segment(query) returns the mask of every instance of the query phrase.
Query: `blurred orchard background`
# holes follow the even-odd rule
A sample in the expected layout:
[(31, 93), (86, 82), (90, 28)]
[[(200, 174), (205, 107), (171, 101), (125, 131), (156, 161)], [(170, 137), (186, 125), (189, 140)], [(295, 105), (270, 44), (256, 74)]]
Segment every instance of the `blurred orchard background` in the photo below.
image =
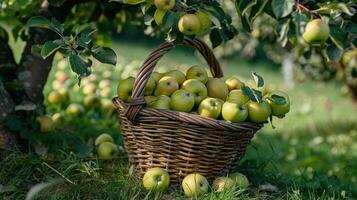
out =
[[(285, 90), (291, 97), (291, 112), (283, 119), (274, 119), (275, 130), (268, 124), (256, 135), (241, 162), (237, 166), (237, 170), (247, 175), (254, 188), (243, 194), (242, 198), (253, 199), (354, 199), (357, 195), (357, 106), (354, 94), (357, 80), (357, 58), (349, 69), (344, 68), (340, 60), (344, 53), (353, 50), (353, 46), (346, 50), (335, 53), (339, 54), (337, 62), (326, 61), (323, 54), (316, 48), (297, 57), (293, 43), (288, 42), (283, 48), (278, 38), (273, 36), (276, 21), (265, 13), (255, 19), (250, 32), (239, 31), (235, 37), (214, 49), (226, 76), (236, 75), (248, 83), (252, 81), (251, 73), (256, 72), (264, 77), (267, 90), (278, 89)], [(70, 64), (60, 51), (55, 53), (52, 67), (43, 90), (44, 98), (44, 113), (55, 120), (54, 129), (48, 133), (40, 133), (38, 124), (32, 124), (31, 133), (21, 133), (25, 138), (33, 143), (24, 149), (16, 148), (0, 151), (0, 198), (5, 199), (23, 199), (34, 186), (41, 191), (37, 197), (41, 199), (66, 199), (76, 197), (80, 198), (151, 199), (142, 190), (128, 165), (122, 144), (117, 116), (111, 101), (116, 95), (116, 88), (120, 80), (136, 74), (145, 58), (164, 40), (166, 33), (150, 26), (138, 25), (140, 17), (122, 13), (115, 19), (116, 27), (105, 14), (98, 18), (98, 32), (95, 38), (96, 44), (111, 47), (117, 55), (117, 62), (115, 66), (93, 61), (91, 75), (82, 78), (79, 87), (77, 75), (71, 70)], [(155, 71), (162, 72), (173, 69), (185, 70), (193, 65), (207, 66), (202, 57), (191, 49), (181, 46), (168, 53), (160, 62)], [(102, 133), (107, 133), (113, 136), (120, 150), (120, 158), (109, 161), (96, 160), (94, 142), (95, 138)], [(15, 61), (19, 63), (26, 44), (21, 36), (8, 34), (8, 43), (14, 54)], [(0, 32), (10, 32), (20, 24), (0, 13)], [(235, 7), (231, 1), (226, 1), (222, 6), (232, 17), (232, 24), (242, 31)], [(340, 13), (348, 16), (356, 22), (356, 6), (355, 4)], [(89, 3), (75, 13), (85, 18), (92, 7)], [(24, 125), (10, 119), (9, 127), (20, 132)], [(71, 113), (67, 107), (74, 104), (79, 105), (81, 112)], [(162, 198), (180, 198), (180, 191), (172, 191), (171, 196)], [(207, 34), (203, 39), (210, 44), (210, 38)], [(7, 7), (6, 1), (0, 3), (3, 9)], [(356, 25), (352, 33), (356, 42)], [(29, 9), (25, 3), (21, 9)], [(23, 1), (13, 1), (14, 5)], [(30, 105), (23, 105), (27, 109)]]

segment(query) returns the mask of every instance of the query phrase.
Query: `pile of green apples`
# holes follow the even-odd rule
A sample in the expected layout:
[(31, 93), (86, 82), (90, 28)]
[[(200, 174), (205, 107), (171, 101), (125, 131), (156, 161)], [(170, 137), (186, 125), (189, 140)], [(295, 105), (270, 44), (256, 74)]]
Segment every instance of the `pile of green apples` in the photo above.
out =
[[(216, 192), (221, 192), (227, 190), (241, 189), (245, 189), (249, 186), (249, 182), (246, 176), (238, 172), (225, 176), (216, 178), (213, 182), (211, 187), (208, 181), (205, 177), (198, 173), (193, 173), (186, 176), (183, 178), (181, 185), (185, 195), (188, 197), (197, 197), (203, 195), (208, 192), (210, 188)], [(166, 170), (158, 167), (154, 167), (147, 170), (142, 179), (143, 186), (146, 190), (154, 192), (162, 192), (166, 190), (170, 184), (170, 176)]]
[[(145, 90), (145, 99), (147, 107), (157, 109), (165, 109), (201, 115), (201, 116), (216, 119), (221, 119), (235, 123), (249, 121), (259, 123), (266, 122), (270, 116), (284, 117), (290, 111), (290, 101), (288, 96), (285, 92), (276, 90), (274, 91), (263, 91), (260, 89), (264, 84), (262, 77), (253, 72), (253, 76), (257, 84), (257, 88), (253, 88), (249, 87), (236, 77), (218, 78), (208, 77), (207, 72), (203, 67), (195, 65), (189, 68), (185, 74), (178, 70), (174, 70), (163, 73), (153, 72), (147, 82)], [(130, 102), (135, 81), (135, 77), (130, 77), (120, 81), (117, 89), (118, 97), (126, 102)]]

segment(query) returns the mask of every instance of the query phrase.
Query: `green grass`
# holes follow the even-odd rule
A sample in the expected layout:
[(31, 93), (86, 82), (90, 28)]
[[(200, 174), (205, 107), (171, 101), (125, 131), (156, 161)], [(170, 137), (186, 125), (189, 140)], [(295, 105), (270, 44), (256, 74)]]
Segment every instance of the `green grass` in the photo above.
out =
[[(324, 83), (309, 81), (304, 83), (300, 83), (292, 90), (287, 90), (292, 100), (291, 112), (283, 119), (274, 119), (275, 130), (268, 124), (255, 136), (244, 157), (235, 170), (247, 175), (252, 185), (247, 191), (234, 190), (223, 193), (209, 193), (200, 199), (330, 199), (357, 198), (357, 117), (355, 108), (348, 98), (341, 96), (340, 85), (336, 82)], [(23, 199), (31, 187), (38, 183), (49, 182), (53, 184), (38, 194), (40, 199), (184, 199), (179, 186), (173, 186), (166, 194), (149, 194), (143, 190), (139, 181), (135, 177), (122, 151), (119, 160), (107, 161), (98, 161), (92, 153), (96, 151), (93, 142), (96, 136), (104, 132), (112, 134), (115, 138), (117, 144), (122, 145), (116, 115), (109, 115), (97, 106), (78, 118), (71, 119), (67, 118), (50, 134), (34, 133), (41, 143), (27, 155), (16, 151), (0, 158), (0, 195), (5, 199)], [(112, 74), (112, 89), (115, 96), (115, 88), (119, 79), (129, 76), (135, 76), (137, 70), (144, 59), (156, 46), (155, 44), (136, 44), (120, 41), (112, 44), (118, 54), (119, 62), (118, 66), (114, 68), (109, 66), (96, 66), (98, 77), (105, 71), (110, 70)], [(262, 60), (254, 61), (247, 61), (238, 57), (234, 57), (221, 61), (222, 67), (226, 75), (238, 75), (246, 80), (250, 78), (250, 73), (254, 71), (263, 76), (274, 87), (285, 89), (281, 73), (276, 66)], [(158, 72), (174, 68), (184, 70), (194, 64), (205, 64), (202, 59), (194, 57), (192, 52), (183, 47), (174, 50), (164, 57), (157, 68)], [(81, 90), (71, 90), (71, 101), (81, 102), (83, 97), (79, 95)], [(45, 90), (46, 95), (50, 91), (56, 67), (51, 74)], [(65, 107), (48, 106), (48, 113), (61, 112)], [(264, 186), (270, 186), (271, 190), (262, 190)], [(35, 154), (34, 151), (41, 152), (42, 157)], [(65, 71), (70, 72), (68, 66)]]

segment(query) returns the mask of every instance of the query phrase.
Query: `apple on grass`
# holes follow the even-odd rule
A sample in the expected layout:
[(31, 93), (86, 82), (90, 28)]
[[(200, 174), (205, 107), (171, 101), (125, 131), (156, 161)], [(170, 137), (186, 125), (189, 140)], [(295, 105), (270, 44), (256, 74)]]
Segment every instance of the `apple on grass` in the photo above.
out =
[(96, 138), (95, 143), (95, 145), (100, 145), (101, 143), (108, 142), (114, 143), (114, 140), (111, 135), (107, 134), (108, 133), (104, 133), (100, 135)]
[(44, 116), (39, 116), (35, 119), (40, 123), (40, 131), (44, 133), (49, 132), (51, 132), (53, 130), (54, 124), (53, 119), (51, 117), (43, 115)]
[(71, 117), (76, 117), (85, 112), (83, 111), (85, 110), (83, 106), (81, 104), (75, 103), (71, 103), (66, 109), (66, 114)]
[(124, 79), (120, 81), (118, 86), (117, 89), (117, 93), (119, 98), (124, 101), (128, 101), (131, 96), (133, 89), (135, 81), (135, 78), (131, 77), (126, 78), (128, 79)]
[(207, 97), (207, 89), (204, 84), (200, 81), (196, 79), (189, 79), (182, 83), (181, 89), (185, 90), (192, 93), (195, 100), (195, 105), (199, 105), (201, 101)]
[(60, 104), (62, 101), (61, 95), (56, 91), (51, 91), (48, 96), (47, 99), (49, 104), (54, 104), (52, 105)]
[(63, 115), (60, 113), (54, 113), (51, 117), (53, 121), (55, 124), (59, 123), (63, 121)]
[(104, 109), (105, 112), (111, 114), (115, 109), (115, 108), (111, 100), (109, 99), (101, 99), (100, 102), (101, 108)]
[(329, 37), (330, 29), (327, 23), (320, 19), (315, 19), (307, 23), (305, 30), (302, 36), (305, 42), (306, 42), (309, 44), (321, 44), (325, 42), (328, 38)]
[(168, 72), (163, 75), (164, 76), (169, 76), (174, 77), (177, 81), (180, 86), (186, 79), (186, 77), (184, 73), (178, 70), (172, 70)]
[(167, 10), (165, 11), (173, 9), (175, 4), (175, 0), (154, 0), (154, 5), (155, 5), (157, 9), (163, 10)]
[(219, 99), (215, 98), (212, 98), (208, 97), (201, 102), (198, 108), (198, 114), (202, 116), (211, 118), (216, 119), (220, 116), (222, 108), (223, 101)]
[(106, 87), (100, 90), (100, 96), (104, 98), (111, 98), (112, 96), (112, 91), (111, 87)]
[(155, 90), (155, 94), (156, 96), (163, 95), (170, 96), (174, 91), (178, 90), (179, 86), (178, 82), (177, 81), (174, 77), (169, 76), (165, 76), (161, 78), (158, 83)]
[(178, 25), (179, 31), (185, 35), (196, 35), (200, 33), (201, 29), (201, 23), (199, 19), (196, 15), (192, 14), (184, 14), (179, 20)]
[(167, 171), (161, 168), (157, 167), (149, 169), (145, 172), (145, 173), (142, 180), (143, 181), (143, 185), (146, 190), (151, 191), (157, 192), (160, 191), (165, 191), (168, 187), (170, 183), (170, 177)]
[(243, 104), (239, 101), (238, 100), (234, 101), (233, 100), (231, 101), (225, 101), (222, 107), (222, 116), (224, 120), (236, 123), (245, 121), (247, 119), (248, 115), (248, 111), (247, 106)]
[(95, 94), (92, 94), (85, 96), (83, 100), (83, 105), (87, 108), (93, 107), (98, 101), (98, 99), (96, 95)]
[(84, 95), (93, 94), (97, 93), (96, 92), (96, 88), (97, 89), (95, 84), (93, 83), (89, 83), (85, 85), (84, 84), (82, 91)]
[(182, 187), (186, 196), (189, 197), (197, 197), (208, 192), (209, 186), (209, 184), (206, 178), (203, 176), (197, 173), (192, 173), (194, 174), (190, 174), (185, 177), (182, 182)]
[(217, 78), (213, 78), (209, 80), (208, 80), (206, 84), (207, 89), (208, 91), (208, 95), (209, 97), (218, 98), (224, 101), (225, 101), (229, 93), (229, 92), (228, 88), (223, 79)]
[(204, 68), (200, 66), (196, 65), (189, 68), (186, 73), (186, 78), (187, 80), (192, 79), (196, 79), (200, 81), (204, 84), (206, 84), (208, 80), (208, 76), (206, 71), (205, 68)]
[(271, 114), (271, 108), (269, 104), (265, 101), (261, 102), (250, 101), (247, 103), (248, 111), (248, 117), (250, 121), (254, 122), (259, 123), (267, 121), (269, 117)]
[(170, 108), (170, 101), (171, 101), (170, 97), (169, 97), (165, 95), (161, 95), (157, 97), (156, 98), (156, 99), (152, 101), (149, 105), (150, 108), (161, 109), (165, 109), (169, 110)]
[(233, 173), (228, 176), (230, 178), (234, 181), (235, 186), (236, 186), (241, 189), (244, 189), (248, 187), (249, 186), (249, 182), (246, 176), (238, 172), (234, 173)]
[(233, 189), (235, 185), (235, 184), (234, 180), (228, 177), (219, 177), (215, 179), (212, 185), (212, 189), (217, 192), (221, 192), (227, 190)]
[(69, 93), (68, 88), (63, 86), (63, 87), (58, 88), (57, 92), (60, 94), (62, 101), (63, 102), (67, 101), (69, 98)]
[(170, 104), (170, 108), (173, 110), (184, 112), (190, 112), (193, 108), (195, 104), (195, 100), (191, 92), (181, 89), (176, 91), (172, 94)]
[(119, 154), (119, 151), (116, 145), (111, 142), (103, 142), (98, 146), (97, 153), (99, 158), (102, 159), (111, 159), (115, 157)]

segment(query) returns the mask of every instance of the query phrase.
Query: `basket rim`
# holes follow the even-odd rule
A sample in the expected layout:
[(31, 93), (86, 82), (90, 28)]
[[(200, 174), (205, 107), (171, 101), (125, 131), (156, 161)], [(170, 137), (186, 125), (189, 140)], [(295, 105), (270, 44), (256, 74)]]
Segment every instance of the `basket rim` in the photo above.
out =
[[(189, 123), (210, 128), (213, 128), (217, 130), (228, 131), (236, 131), (240, 130), (239, 133), (242, 134), (248, 134), (254, 133), (265, 125), (263, 123), (245, 122), (235, 123), (223, 120), (216, 119), (205, 117), (195, 114), (177, 111), (172, 110), (160, 109), (149, 108), (145, 106), (144, 105), (137, 115), (141, 116), (164, 116), (172, 119), (176, 121), (186, 122)], [(112, 100), (114, 105), (118, 112), (121, 110), (125, 111), (130, 104), (124, 101), (118, 97), (114, 97)]]

